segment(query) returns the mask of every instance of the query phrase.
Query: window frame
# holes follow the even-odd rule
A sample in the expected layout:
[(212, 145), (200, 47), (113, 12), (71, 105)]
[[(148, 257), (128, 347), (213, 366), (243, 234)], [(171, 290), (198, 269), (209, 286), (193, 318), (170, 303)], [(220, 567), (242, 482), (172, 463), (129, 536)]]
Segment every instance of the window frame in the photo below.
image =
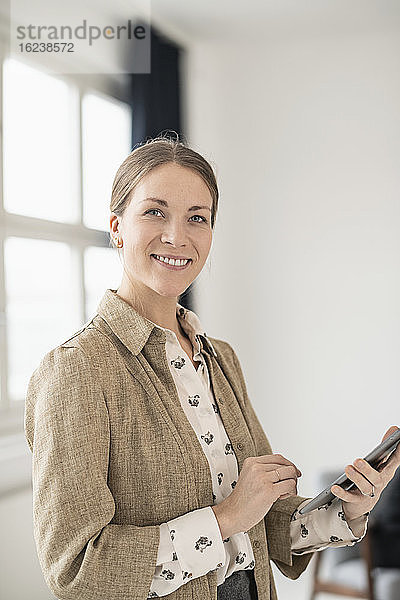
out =
[[(66, 243), (72, 250), (73, 270), (76, 275), (77, 302), (81, 324), (85, 323), (89, 317), (86, 313), (86, 298), (84, 282), (84, 254), (87, 247), (93, 246), (109, 248), (110, 236), (108, 232), (87, 227), (83, 222), (83, 197), (82, 100), (85, 94), (90, 93), (128, 104), (132, 108), (129, 87), (118, 78), (108, 74), (103, 75), (49, 74), (75, 87), (78, 108), (75, 134), (78, 145), (76, 158), (78, 171), (78, 219), (76, 223), (64, 223), (10, 213), (4, 209), (4, 188), (0, 185), (0, 355), (2, 359), (0, 363), (0, 447), (7, 448), (2, 457), (15, 456), (15, 448), (19, 445), (22, 452), (21, 444), (26, 445), (24, 438), (23, 427), (25, 397), (11, 402), (7, 392), (8, 365), (7, 360), (7, 335), (4, 248), (6, 238), (12, 236), (17, 237), (55, 241)], [(14, 58), (34, 68), (40, 69), (41, 65), (39, 60), (34, 61), (16, 56), (8, 51), (0, 35), (0, 115), (3, 115), (3, 63), (8, 58)], [(3, 169), (4, 140), (1, 127), (0, 160), (0, 177), (3, 181)]]

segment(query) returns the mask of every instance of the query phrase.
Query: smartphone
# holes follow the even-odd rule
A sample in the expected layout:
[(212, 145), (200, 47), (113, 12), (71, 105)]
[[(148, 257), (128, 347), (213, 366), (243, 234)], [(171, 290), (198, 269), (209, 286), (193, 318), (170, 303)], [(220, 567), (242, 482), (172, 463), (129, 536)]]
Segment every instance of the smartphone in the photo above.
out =
[[(299, 514), (304, 515), (329, 503), (336, 499), (341, 500), (331, 492), (331, 487), (336, 484), (341, 486), (344, 490), (349, 490), (355, 486), (355, 483), (353, 482), (344, 473), (334, 481), (326, 488), (309, 502), (306, 506), (299, 510)], [(400, 440), (400, 429), (398, 429), (369, 453), (364, 459), (366, 461), (375, 469), (381, 461), (394, 451), (395, 451)]]

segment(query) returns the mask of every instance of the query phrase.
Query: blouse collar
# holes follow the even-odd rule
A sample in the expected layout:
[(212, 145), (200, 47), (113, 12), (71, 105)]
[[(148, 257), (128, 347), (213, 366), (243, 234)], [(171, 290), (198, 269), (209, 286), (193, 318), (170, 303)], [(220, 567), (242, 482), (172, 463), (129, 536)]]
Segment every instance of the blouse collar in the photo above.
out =
[[(108, 324), (124, 344), (136, 355), (140, 352), (146, 343), (164, 343), (173, 332), (154, 323), (142, 315), (118, 295), (115, 290), (107, 288), (97, 307), (97, 312)], [(177, 303), (176, 308), (176, 313), (182, 328), (188, 336), (194, 348), (198, 338), (203, 349), (209, 353), (217, 356), (215, 349), (205, 332), (198, 315), (193, 311)]]

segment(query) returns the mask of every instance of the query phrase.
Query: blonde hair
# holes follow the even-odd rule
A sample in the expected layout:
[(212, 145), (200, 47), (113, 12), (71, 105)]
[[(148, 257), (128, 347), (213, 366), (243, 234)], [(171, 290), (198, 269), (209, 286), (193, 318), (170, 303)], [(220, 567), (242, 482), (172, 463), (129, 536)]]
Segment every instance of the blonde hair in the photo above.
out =
[[(138, 145), (126, 158), (118, 169), (113, 182), (110, 206), (110, 211), (119, 217), (123, 217), (125, 211), (131, 201), (132, 193), (142, 178), (158, 166), (169, 163), (174, 163), (190, 169), (200, 176), (206, 184), (212, 197), (211, 216), (211, 228), (214, 229), (218, 206), (219, 192), (215, 175), (210, 163), (201, 155), (187, 146), (185, 142), (179, 141), (177, 133), (176, 140), (169, 137), (159, 136), (148, 140)], [(112, 242), (110, 235), (110, 246)]]

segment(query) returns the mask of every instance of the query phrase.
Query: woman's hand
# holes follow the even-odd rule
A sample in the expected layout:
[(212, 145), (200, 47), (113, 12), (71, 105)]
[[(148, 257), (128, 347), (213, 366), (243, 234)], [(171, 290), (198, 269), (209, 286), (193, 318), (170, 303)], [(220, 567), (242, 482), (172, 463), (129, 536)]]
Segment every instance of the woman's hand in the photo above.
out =
[(248, 531), (262, 519), (270, 509), (275, 501), (297, 495), (297, 479), (301, 476), (301, 472), (290, 460), (279, 454), (273, 454), (254, 457), (247, 457), (244, 461), (237, 481), (233, 491), (220, 504), (212, 506), (217, 519), (224, 539), (236, 533)]
[[(400, 443), (388, 459), (387, 456), (375, 469), (363, 459), (356, 459), (352, 465), (347, 465), (345, 473), (350, 480), (354, 482), (358, 489), (354, 489), (347, 491), (337, 485), (331, 486), (331, 492), (343, 501), (343, 510), (348, 521), (357, 518), (370, 511), (378, 501), (382, 492), (394, 476), (397, 469), (400, 464)], [(383, 441), (397, 430), (398, 426), (391, 426), (382, 438)], [(374, 497), (368, 496), (373, 492), (372, 484), (374, 487)]]

